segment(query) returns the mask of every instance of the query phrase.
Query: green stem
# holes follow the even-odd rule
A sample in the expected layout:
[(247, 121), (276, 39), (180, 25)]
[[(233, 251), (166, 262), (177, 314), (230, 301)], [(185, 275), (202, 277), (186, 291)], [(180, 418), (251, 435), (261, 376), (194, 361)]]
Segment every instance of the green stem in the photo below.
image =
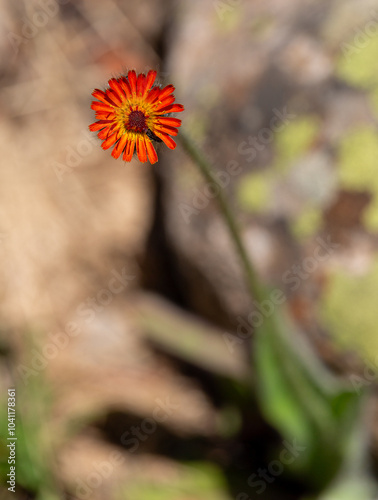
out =
[[(242, 240), (240, 226), (239, 226), (223, 190), (219, 189), (216, 196), (220, 209), (227, 225), (245, 271), (247, 279), (247, 285), (252, 298), (256, 300), (261, 303), (266, 297), (265, 291), (249, 259), (246, 249)], [(198, 166), (206, 181), (213, 183), (217, 183), (213, 168), (207, 159), (197, 147), (191, 138), (185, 132), (181, 130), (178, 137), (183, 147), (196, 165)]]

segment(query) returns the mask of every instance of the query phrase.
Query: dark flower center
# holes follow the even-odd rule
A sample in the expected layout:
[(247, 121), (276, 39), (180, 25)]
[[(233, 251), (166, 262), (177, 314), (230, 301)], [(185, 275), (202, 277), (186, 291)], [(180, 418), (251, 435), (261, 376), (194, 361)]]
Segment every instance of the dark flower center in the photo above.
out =
[(145, 132), (148, 128), (146, 123), (146, 119), (144, 113), (141, 111), (136, 110), (131, 112), (128, 119), (128, 123), (126, 125), (127, 129), (130, 130), (137, 132)]

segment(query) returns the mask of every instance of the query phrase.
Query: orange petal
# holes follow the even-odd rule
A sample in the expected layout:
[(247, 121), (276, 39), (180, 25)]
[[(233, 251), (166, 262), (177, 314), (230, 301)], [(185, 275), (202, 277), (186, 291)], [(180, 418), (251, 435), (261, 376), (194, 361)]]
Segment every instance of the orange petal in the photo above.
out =
[(169, 85), (165, 87), (161, 90), (161, 100), (162, 100), (169, 95), (175, 90), (175, 87), (173, 85)]
[(109, 99), (114, 102), (116, 107), (121, 106), (123, 101), (122, 99), (118, 94), (117, 92), (112, 89), (108, 89), (106, 92)]
[(110, 122), (109, 122), (105, 120), (101, 120), (99, 121), (94, 123), (90, 125), (89, 126), (89, 130), (93, 132), (100, 130), (109, 125)]
[(146, 101), (150, 103), (151, 103), (155, 102), (160, 94), (160, 88), (155, 86), (149, 92), (146, 98)]
[(117, 95), (121, 100), (122, 102), (125, 95), (120, 84), (118, 80), (114, 78), (111, 78), (108, 83), (111, 88)]
[(145, 140), (143, 136), (141, 138), (140, 135), (137, 139), (137, 154), (140, 161), (144, 163), (145, 162), (147, 161), (146, 147)]
[(127, 138), (127, 134), (123, 134), (119, 140), (111, 153), (113, 157), (117, 159), (120, 156), (124, 149), (126, 144)]
[(98, 133), (98, 137), (103, 140), (108, 138), (116, 129), (118, 127), (117, 124), (111, 124), (111, 125), (106, 127)]
[(128, 79), (130, 86), (132, 94), (134, 95), (136, 94), (136, 90), (137, 80), (136, 74), (134, 70), (132, 70), (128, 72)]
[(155, 131), (159, 131), (157, 132), (168, 134), (173, 136), (177, 136), (178, 132), (177, 128), (171, 127), (170, 126), (161, 124), (162, 125), (158, 125), (155, 127)]
[(150, 90), (156, 78), (157, 74), (157, 72), (153, 70), (150, 70), (147, 75), (146, 80), (146, 91)]
[(109, 127), (107, 127), (99, 131), (97, 135), (99, 139), (103, 140), (107, 139), (112, 132)]
[(132, 158), (134, 151), (135, 143), (135, 139), (129, 139), (126, 144), (126, 145), (123, 156), (123, 160), (126, 161), (130, 162)]
[(138, 75), (137, 82), (137, 95), (142, 96), (144, 95), (146, 88), (146, 76), (142, 73)]
[(159, 109), (159, 113), (166, 114), (166, 113), (179, 112), (184, 111), (184, 106), (183, 106), (180, 104), (173, 104), (169, 105), (164, 108)]
[(158, 111), (162, 108), (164, 108), (171, 104), (175, 101), (175, 97), (172, 95), (173, 96), (168, 96), (163, 99), (162, 100), (159, 95), (159, 99), (158, 102), (156, 105), (156, 111)]
[(95, 117), (99, 120), (104, 120), (113, 121), (115, 117), (115, 113), (111, 113), (100, 111), (96, 111)]
[(105, 92), (99, 89), (94, 89), (91, 95), (95, 97), (97, 99), (103, 102), (107, 102), (103, 99), (105, 99)]
[(111, 134), (101, 145), (104, 150), (108, 149), (110, 147), (116, 142), (117, 138), (117, 134), (116, 132), (112, 134)]
[(131, 88), (129, 83), (126, 77), (122, 76), (119, 80), (121, 86), (127, 98), (131, 97)]
[(91, 109), (96, 110), (94, 111), (99, 111), (111, 113), (113, 112), (113, 108), (108, 104), (103, 103), (101, 102), (93, 101), (91, 105)]
[(114, 105), (114, 103), (110, 101), (111, 100), (107, 97), (106, 93), (98, 89), (95, 89), (92, 93), (93, 96), (100, 101), (106, 104)]
[(173, 117), (159, 117), (159, 119), (155, 121), (159, 124), (168, 125), (170, 126), (177, 127), (181, 126), (181, 120)]
[(145, 140), (148, 158), (151, 164), (153, 164), (157, 162), (158, 161), (158, 157), (154, 147), (150, 140), (147, 139)]
[(156, 131), (156, 135), (166, 144), (168, 148), (172, 149), (172, 150), (176, 148), (176, 144), (174, 140), (169, 136), (163, 133), (160, 133)]

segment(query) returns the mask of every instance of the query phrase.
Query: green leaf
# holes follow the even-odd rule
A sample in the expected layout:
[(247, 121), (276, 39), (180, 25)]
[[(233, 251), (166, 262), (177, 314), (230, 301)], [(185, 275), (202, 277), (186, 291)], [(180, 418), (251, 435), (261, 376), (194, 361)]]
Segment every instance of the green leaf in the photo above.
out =
[(199, 320), (195, 317), (181, 310), (165, 300), (153, 295), (143, 294), (137, 302), (137, 320), (146, 337), (171, 354), (216, 374), (236, 380), (246, 380), (248, 371), (242, 351), (236, 349), (231, 353), (223, 336), (222, 331)]
[(217, 466), (207, 462), (197, 462), (185, 464), (177, 464), (180, 474), (177, 474), (177, 478), (167, 480), (163, 478), (159, 481), (158, 480), (152, 481), (137, 481), (134, 483), (127, 483), (124, 493), (119, 496), (119, 500), (175, 500), (179, 499), (204, 500), (232, 500), (227, 492), (227, 484), (222, 472)]
[[(276, 427), (287, 440), (294, 441), (305, 449), (293, 464), (295, 470), (303, 476), (315, 487), (320, 489), (325, 487), (332, 482), (349, 458), (350, 441), (355, 432), (356, 421), (361, 428), (359, 419), (364, 407), (364, 395), (357, 394), (348, 386), (331, 375), (319, 361), (310, 348), (303, 335), (300, 335), (286, 317), (274, 316), (265, 320), (264, 329), (258, 332), (255, 343), (255, 359), (258, 382), (258, 395), (263, 412), (270, 423)], [(367, 456), (366, 443), (362, 439), (354, 445), (354, 468), (360, 467), (361, 461)]]

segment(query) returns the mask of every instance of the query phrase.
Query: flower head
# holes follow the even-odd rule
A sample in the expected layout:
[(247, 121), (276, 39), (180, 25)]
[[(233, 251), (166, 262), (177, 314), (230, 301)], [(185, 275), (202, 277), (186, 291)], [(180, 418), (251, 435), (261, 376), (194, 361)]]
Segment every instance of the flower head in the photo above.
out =
[(123, 152), (123, 160), (131, 161), (135, 147), (140, 162), (146, 162), (148, 158), (152, 165), (159, 159), (151, 141), (164, 142), (171, 150), (177, 146), (171, 136), (175, 136), (179, 133), (177, 129), (181, 124), (181, 120), (168, 115), (174, 112), (180, 112), (185, 109), (182, 105), (174, 103), (175, 99), (173, 93), (175, 89), (173, 85), (168, 85), (163, 88), (153, 85), (158, 72), (150, 70), (147, 75), (142, 73), (137, 76), (133, 69), (125, 76), (110, 79), (108, 88), (104, 91), (95, 89), (92, 94), (97, 100), (92, 102), (91, 107), (96, 113), (96, 122), (89, 126), (90, 131), (98, 131), (98, 137), (103, 140), (102, 148), (107, 149), (113, 146), (112, 156), (117, 159)]

